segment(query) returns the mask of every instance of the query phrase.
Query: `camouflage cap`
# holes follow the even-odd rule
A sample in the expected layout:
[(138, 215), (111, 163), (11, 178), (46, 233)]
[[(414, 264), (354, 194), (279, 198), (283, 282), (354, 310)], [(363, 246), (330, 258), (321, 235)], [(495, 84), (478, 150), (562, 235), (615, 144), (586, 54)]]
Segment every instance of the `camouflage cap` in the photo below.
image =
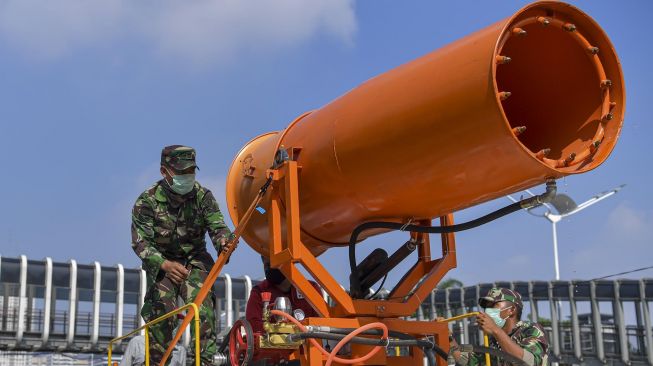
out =
[(523, 304), (521, 296), (519, 293), (513, 290), (505, 288), (491, 288), (488, 292), (486, 296), (479, 298), (478, 303), (481, 308), (487, 308), (492, 306), (496, 303), (502, 301), (507, 301), (512, 303), (521, 309), (523, 309)]
[(170, 167), (177, 171), (181, 171), (191, 167), (197, 167), (195, 160), (196, 154), (195, 150), (190, 147), (179, 145), (171, 145), (163, 148), (161, 155), (161, 165), (169, 166)]

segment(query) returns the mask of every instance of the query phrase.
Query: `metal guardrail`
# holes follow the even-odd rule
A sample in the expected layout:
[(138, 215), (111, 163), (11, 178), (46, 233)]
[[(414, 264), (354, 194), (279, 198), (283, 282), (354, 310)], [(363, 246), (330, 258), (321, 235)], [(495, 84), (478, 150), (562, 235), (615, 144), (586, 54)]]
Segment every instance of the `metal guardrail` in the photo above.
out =
[(190, 303), (175, 310), (161, 316), (149, 322), (127, 334), (113, 339), (109, 342), (107, 351), (108, 365), (112, 365), (112, 354), (113, 344), (129, 337), (143, 330), (145, 335), (145, 366), (150, 366), (149, 338), (149, 334), (148, 330), (150, 326), (161, 322), (186, 310), (192, 308), (194, 312), (193, 313), (195, 336), (195, 365), (200, 366), (200, 336), (199, 332), (200, 326), (199, 311), (197, 305), (193, 303)]
[[(53, 262), (49, 257), (43, 260), (30, 260), (23, 256), (17, 258), (0, 257), (0, 350), (11, 351), (105, 352), (111, 338), (120, 337), (145, 324), (139, 314), (146, 289), (146, 275), (140, 268), (128, 269), (119, 264), (114, 267), (101, 266), (97, 261), (90, 265), (79, 264), (74, 260), (64, 263)], [(216, 318), (216, 328), (219, 332), (230, 327), (234, 320), (244, 315), (246, 303), (252, 287), (257, 281), (253, 281), (247, 276), (235, 278), (225, 274), (216, 281), (213, 290), (217, 297), (215, 306)], [(189, 343), (186, 336), (185, 344)]]
[[(90, 265), (79, 264), (73, 260), (66, 263), (57, 263), (48, 258), (41, 260), (30, 260), (23, 256), (19, 258), (0, 258), (0, 350), (12, 351), (105, 352), (110, 340), (128, 333), (144, 324), (139, 312), (143, 302), (146, 284), (145, 273), (140, 269), (128, 269), (119, 264), (114, 267), (102, 266), (96, 262)], [(551, 360), (571, 364), (610, 363), (617, 365), (653, 365), (653, 331), (651, 317), (653, 302), (653, 279), (600, 281), (522, 281), (487, 283), (474, 286), (435, 291), (423, 303), (416, 315), (417, 320), (434, 319), (438, 316), (447, 318), (477, 310), (477, 299), (491, 287), (496, 286), (512, 288), (522, 294), (525, 304), (524, 315), (543, 322), (551, 345)], [(251, 289), (256, 282), (245, 276), (239, 279), (224, 274), (216, 283), (213, 290), (217, 297), (215, 305), (217, 331), (223, 332), (231, 326), (234, 320), (244, 315), (246, 303)], [(461, 343), (481, 344), (482, 336), (471, 320), (464, 319), (451, 329)]]

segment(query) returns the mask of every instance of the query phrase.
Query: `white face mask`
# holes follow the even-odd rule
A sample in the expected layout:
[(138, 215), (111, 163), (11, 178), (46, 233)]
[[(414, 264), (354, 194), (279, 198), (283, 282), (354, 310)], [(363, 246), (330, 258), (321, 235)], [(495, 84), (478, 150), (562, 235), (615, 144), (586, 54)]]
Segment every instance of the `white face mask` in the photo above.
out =
[(164, 168), (172, 178), (172, 184), (169, 184), (170, 188), (176, 193), (183, 195), (189, 193), (193, 189), (195, 181), (195, 173), (190, 174), (174, 175), (173, 176), (167, 168)]
[(495, 324), (501, 328), (504, 326), (506, 321), (509, 316), (505, 318), (501, 318), (500, 313), (503, 310), (505, 310), (510, 308), (513, 306), (510, 306), (503, 309), (490, 308), (485, 308), (484, 310), (487, 315), (495, 322)]

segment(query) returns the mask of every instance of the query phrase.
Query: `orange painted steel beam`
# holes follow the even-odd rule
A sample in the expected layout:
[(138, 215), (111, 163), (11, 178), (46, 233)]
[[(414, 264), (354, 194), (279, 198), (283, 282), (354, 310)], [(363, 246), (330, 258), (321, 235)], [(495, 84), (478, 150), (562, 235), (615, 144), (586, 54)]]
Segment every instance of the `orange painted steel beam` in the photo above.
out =
[[(319, 261), (307, 245), (297, 236), (287, 235), (298, 231), (302, 215), (295, 202), (299, 200), (298, 191), (298, 163), (293, 161), (286, 161), (276, 170), (268, 170), (268, 174), (273, 177), (270, 211), (267, 213), (270, 237), (274, 239), (269, 242), (268, 253), (272, 267), (279, 268), (295, 287), (306, 296), (307, 301), (324, 317), (340, 317), (373, 316), (379, 318), (388, 318), (412, 315), (446, 273), (456, 267), (454, 234), (443, 235), (442, 257), (431, 261), (430, 242), (428, 235), (422, 235), (422, 248), (416, 265), (391, 293), (388, 300), (375, 300), (353, 299), (340, 285), (332, 275)], [(329, 294), (335, 305), (330, 306), (312, 286), (298, 267), (303, 267), (313, 279)], [(280, 192), (285, 192), (287, 199), (285, 213), (281, 208), (281, 199)], [(453, 224), (452, 214), (441, 218), (442, 224)]]
[[(324, 106), (299, 117), (284, 130), (259, 136), (244, 146), (233, 162), (227, 180), (227, 200), (231, 219), (237, 222), (263, 182), (277, 150), (282, 147), (302, 167), (299, 182), (299, 207), (302, 212), (300, 231), (301, 240), (316, 256), (331, 247), (346, 245), (353, 228), (364, 222), (382, 220), (401, 222), (428, 220), (542, 183), (547, 179), (589, 171), (604, 162), (615, 145), (622, 126), (625, 108), (624, 81), (619, 61), (610, 40), (595, 21), (575, 7), (558, 1), (545, 1), (528, 5), (513, 15), (442, 48), (373, 78)], [(246, 242), (263, 255), (268, 251), (269, 233), (265, 215), (256, 215), (243, 235)], [(383, 231), (378, 230), (363, 233), (360, 240)], [(261, 205), (267, 210), (270, 204), (269, 196)], [(283, 206), (286, 192), (279, 192)]]

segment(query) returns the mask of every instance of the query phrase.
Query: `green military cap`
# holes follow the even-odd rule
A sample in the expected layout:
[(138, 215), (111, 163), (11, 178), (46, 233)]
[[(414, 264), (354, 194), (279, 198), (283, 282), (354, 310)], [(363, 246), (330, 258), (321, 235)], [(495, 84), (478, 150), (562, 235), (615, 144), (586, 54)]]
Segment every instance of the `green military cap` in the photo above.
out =
[(488, 292), (486, 296), (479, 298), (478, 303), (481, 308), (485, 308), (492, 307), (496, 303), (502, 301), (507, 301), (512, 303), (521, 309), (523, 309), (523, 303), (521, 297), (519, 293), (510, 289), (504, 288), (491, 288)]
[(161, 155), (161, 164), (172, 168), (177, 171), (181, 171), (191, 167), (197, 167), (195, 159), (196, 155), (195, 149), (186, 146), (178, 145), (171, 145), (163, 148)]

